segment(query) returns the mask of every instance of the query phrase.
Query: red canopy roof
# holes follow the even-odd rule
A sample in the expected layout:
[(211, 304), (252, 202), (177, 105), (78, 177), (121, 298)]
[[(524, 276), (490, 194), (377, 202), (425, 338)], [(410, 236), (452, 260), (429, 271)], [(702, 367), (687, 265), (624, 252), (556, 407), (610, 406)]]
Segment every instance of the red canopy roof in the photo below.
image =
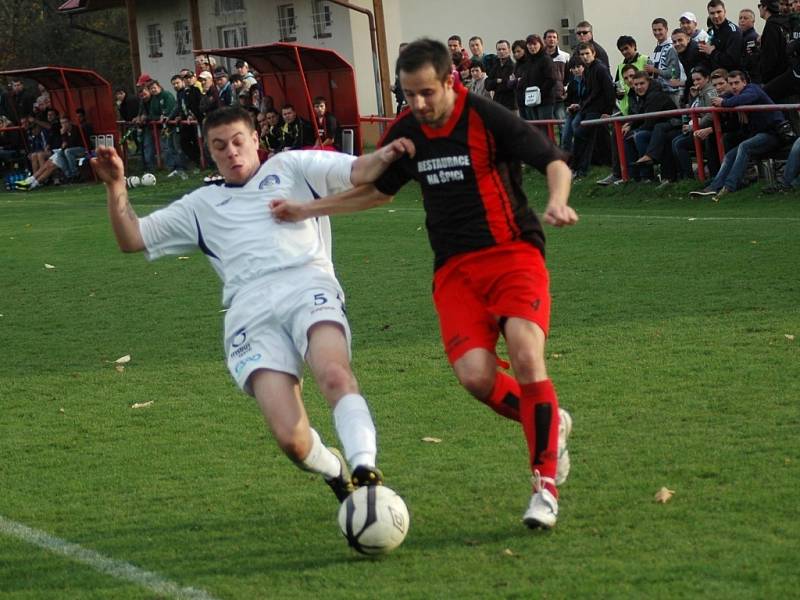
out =
[(58, 11), (67, 13), (78, 12), (86, 12), (124, 6), (126, 2), (123, 0), (68, 0), (58, 7)]
[(297, 60), (298, 53), (305, 72), (343, 70), (353, 71), (351, 65), (339, 54), (331, 49), (286, 43), (275, 43), (265, 45), (194, 50), (194, 54), (201, 55), (206, 54), (218, 56), (245, 59), (260, 74), (274, 73), (296, 72), (300, 69)]

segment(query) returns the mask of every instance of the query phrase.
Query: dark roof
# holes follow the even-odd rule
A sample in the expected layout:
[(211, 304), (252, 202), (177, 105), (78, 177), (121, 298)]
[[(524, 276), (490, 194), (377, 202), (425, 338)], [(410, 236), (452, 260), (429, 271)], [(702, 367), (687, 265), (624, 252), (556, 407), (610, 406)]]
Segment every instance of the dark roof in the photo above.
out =
[(125, 0), (68, 0), (58, 7), (58, 12), (69, 13), (74, 13), (89, 12), (97, 10), (101, 10), (125, 6)]
[(37, 83), (41, 83), (48, 89), (63, 89), (65, 80), (69, 88), (80, 88), (100, 86), (110, 86), (106, 80), (93, 71), (67, 67), (46, 66), (27, 69), (20, 69), (5, 71), (0, 71), (0, 76), (12, 77), (16, 76), (35, 80)]
[(293, 72), (298, 71), (297, 58), (299, 56), (303, 66), (303, 70), (308, 72), (319, 71), (352, 70), (350, 64), (339, 54), (335, 51), (330, 49), (286, 43), (274, 43), (272, 44), (231, 48), (218, 48), (194, 50), (195, 55), (209, 55), (244, 59), (260, 74)]

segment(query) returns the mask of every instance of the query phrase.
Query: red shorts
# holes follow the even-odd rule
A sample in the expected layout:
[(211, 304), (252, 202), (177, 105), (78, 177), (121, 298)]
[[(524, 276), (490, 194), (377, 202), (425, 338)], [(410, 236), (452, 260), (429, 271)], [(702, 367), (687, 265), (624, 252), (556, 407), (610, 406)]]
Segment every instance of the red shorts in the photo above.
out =
[(450, 259), (435, 272), (433, 298), (438, 314), (445, 351), (451, 364), (470, 349), (483, 348), (493, 353), (500, 333), (500, 318), (519, 317), (535, 323), (548, 335), (551, 301), (549, 293), (549, 275), (540, 251), (529, 243), (515, 242), (460, 255)]

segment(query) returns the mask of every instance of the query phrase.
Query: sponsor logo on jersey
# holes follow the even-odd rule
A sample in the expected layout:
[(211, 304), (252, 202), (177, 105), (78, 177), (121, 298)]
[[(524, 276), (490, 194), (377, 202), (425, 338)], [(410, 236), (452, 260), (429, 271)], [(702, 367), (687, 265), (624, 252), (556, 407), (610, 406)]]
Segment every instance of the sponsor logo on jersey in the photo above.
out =
[(250, 342), (246, 342), (245, 344), (237, 348), (230, 353), (231, 359), (236, 359), (247, 354), (251, 352), (252, 348)]
[(437, 185), (453, 181), (464, 181), (465, 177), (463, 168), (472, 166), (469, 155), (458, 155), (430, 159), (417, 162), (418, 173), (425, 174), (428, 185)]
[(280, 179), (278, 175), (274, 174), (268, 174), (259, 184), (259, 189), (263, 189), (268, 186), (272, 185), (276, 185), (280, 184)]
[(245, 328), (241, 328), (234, 333), (232, 344), (233, 348), (237, 348), (245, 342), (247, 337)]

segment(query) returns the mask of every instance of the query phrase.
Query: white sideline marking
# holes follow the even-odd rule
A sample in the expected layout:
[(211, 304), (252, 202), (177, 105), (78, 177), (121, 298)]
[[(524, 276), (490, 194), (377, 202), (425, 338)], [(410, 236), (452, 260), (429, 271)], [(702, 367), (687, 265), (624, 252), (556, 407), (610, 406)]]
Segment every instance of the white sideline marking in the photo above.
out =
[(0, 533), (2, 533), (84, 564), (100, 572), (138, 585), (154, 593), (180, 599), (197, 600), (217, 600), (212, 596), (203, 590), (188, 587), (183, 588), (155, 573), (143, 570), (129, 563), (108, 558), (92, 550), (51, 535), (45, 532), (8, 519), (0, 515)]

